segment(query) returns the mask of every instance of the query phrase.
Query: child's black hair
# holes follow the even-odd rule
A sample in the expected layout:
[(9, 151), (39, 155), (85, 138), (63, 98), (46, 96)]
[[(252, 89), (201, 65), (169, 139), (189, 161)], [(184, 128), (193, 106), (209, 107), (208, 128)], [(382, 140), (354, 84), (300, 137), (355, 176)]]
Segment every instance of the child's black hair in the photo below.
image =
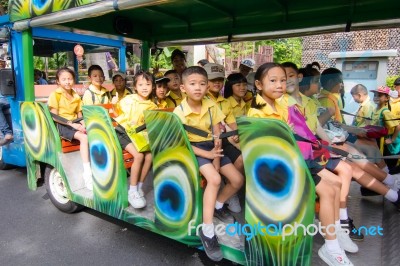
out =
[(173, 61), (175, 57), (179, 57), (178, 56), (182, 58), (186, 61), (186, 57), (184, 53), (181, 50), (177, 49), (176, 49), (172, 52), (171, 57), (171, 62)]
[(170, 74), (178, 74), (176, 70), (172, 69), (173, 70), (169, 70), (164, 73), (164, 76), (166, 76)]
[(74, 82), (76, 78), (75, 72), (72, 70), (66, 67), (61, 67), (63, 68), (59, 68), (56, 73), (56, 80), (59, 81), (59, 78), (62, 72), (67, 72), (71, 74), (73, 78)]
[(358, 84), (356, 85), (350, 90), (350, 94), (352, 95), (356, 94), (361, 93), (364, 95), (368, 95), (368, 89), (362, 84)]
[[(276, 63), (269, 62), (261, 65), (257, 70), (255, 74), (254, 80), (257, 81), (257, 79), (260, 83), (266, 74), (267, 75), (270, 69), (277, 67), (282, 69), (286, 75), (285, 69), (280, 64)], [(254, 86), (253, 90), (253, 98), (251, 103), (251, 107), (256, 109), (260, 109), (262, 108), (266, 105), (265, 103), (261, 104), (256, 102), (257, 90), (256, 86)]]
[(146, 71), (142, 70), (141, 70), (137, 72), (133, 78), (133, 84), (134, 88), (135, 88), (139, 77), (142, 76), (146, 81), (150, 81), (152, 85), (152, 92), (149, 96), (148, 99), (151, 99), (153, 95), (153, 90), (155, 85), (153, 77), (153, 75)]
[(310, 64), (305, 65), (307, 66), (299, 69), (299, 73), (303, 75), (302, 79), (299, 83), (299, 88), (300, 92), (304, 94), (305, 92), (309, 90), (310, 86), (311, 83), (315, 83), (315, 77), (318, 77), (318, 82), (319, 84), (319, 79), (320, 73), (318, 69), (320, 68), (318, 62), (314, 62)]
[(329, 68), (325, 70), (321, 73), (321, 75), (320, 80), (321, 84), (324, 89), (329, 91), (332, 89), (330, 85), (330, 81), (334, 79), (339, 78), (342, 74), (342, 73), (339, 69), (335, 68)]
[(285, 62), (281, 64), (282, 66), (282, 67), (286, 68), (290, 68), (294, 69), (298, 74), (299, 72), (299, 70), (296, 64), (292, 62)]
[(90, 78), (92, 71), (97, 70), (101, 71), (103, 74), (104, 77), (104, 72), (100, 65), (91, 65), (88, 70), (88, 75)]
[(194, 74), (198, 74), (204, 76), (208, 81), (208, 76), (206, 70), (203, 68), (199, 66), (193, 66), (186, 68), (182, 73), (182, 84), (186, 78), (190, 75)]
[(224, 97), (227, 98), (228, 98), (233, 95), (233, 88), (232, 90), (233, 85), (240, 83), (247, 83), (247, 80), (245, 76), (244, 76), (240, 73), (234, 73), (232, 74), (231, 74), (227, 77), (224, 88)]

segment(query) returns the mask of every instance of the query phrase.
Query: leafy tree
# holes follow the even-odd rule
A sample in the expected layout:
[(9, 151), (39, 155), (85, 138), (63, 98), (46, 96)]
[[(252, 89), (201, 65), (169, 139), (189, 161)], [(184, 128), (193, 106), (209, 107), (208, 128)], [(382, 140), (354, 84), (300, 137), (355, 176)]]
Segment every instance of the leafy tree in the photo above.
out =
[[(302, 38), (290, 38), (288, 39), (265, 40), (253, 42), (248, 41), (240, 43), (240, 45), (237, 44), (233, 45), (231, 43), (227, 43), (219, 44), (218, 47), (225, 49), (225, 54), (227, 57), (234, 58), (242, 57), (246, 55), (252, 54), (253, 50), (258, 51), (258, 46), (269, 46), (273, 47), (274, 53), (274, 62), (281, 63), (287, 61), (291, 61), (299, 66), (301, 65), (302, 49)], [(239, 47), (238, 49), (235, 47)]]

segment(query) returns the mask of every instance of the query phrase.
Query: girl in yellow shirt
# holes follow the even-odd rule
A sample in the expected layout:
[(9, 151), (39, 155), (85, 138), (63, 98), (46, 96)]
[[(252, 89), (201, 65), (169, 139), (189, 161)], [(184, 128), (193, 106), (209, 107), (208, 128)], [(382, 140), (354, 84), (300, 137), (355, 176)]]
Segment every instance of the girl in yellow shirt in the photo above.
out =
[(59, 87), (55, 91), (51, 93), (48, 100), (48, 104), (51, 113), (61, 116), (69, 121), (67, 125), (57, 123), (57, 128), (61, 137), (69, 141), (76, 139), (80, 141), (80, 151), (83, 163), (83, 178), (87, 189), (92, 190), (92, 172), (89, 159), (89, 149), (85, 126), (84, 125), (83, 120), (79, 123), (73, 123), (72, 120), (82, 117), (82, 101), (79, 95), (72, 89), (75, 83), (75, 72), (68, 68), (60, 68), (56, 74), (56, 80)]
[(136, 74), (133, 81), (133, 84), (137, 94), (131, 94), (122, 99), (118, 104), (119, 115), (115, 120), (120, 124), (116, 131), (121, 147), (133, 155), (134, 159), (131, 169), (130, 184), (128, 195), (128, 200), (132, 207), (137, 208), (142, 208), (146, 206), (146, 202), (142, 188), (143, 183), (150, 169), (152, 161), (152, 157), (149, 151), (140, 152), (138, 147), (139, 143), (133, 143), (125, 130), (133, 129), (144, 124), (144, 116), (143, 111), (148, 110), (157, 109), (157, 106), (151, 101), (151, 97), (153, 86), (153, 77), (149, 73), (140, 71)]

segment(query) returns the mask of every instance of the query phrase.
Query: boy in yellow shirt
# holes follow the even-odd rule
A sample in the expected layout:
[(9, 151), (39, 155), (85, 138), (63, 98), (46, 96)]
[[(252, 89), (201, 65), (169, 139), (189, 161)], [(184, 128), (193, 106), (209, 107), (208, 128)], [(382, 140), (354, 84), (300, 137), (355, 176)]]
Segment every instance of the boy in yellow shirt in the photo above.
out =
[[(208, 133), (209, 137), (204, 137), (188, 132), (188, 137), (198, 161), (200, 173), (206, 178), (207, 182), (203, 197), (203, 222), (202, 227), (199, 231), (199, 235), (206, 252), (210, 259), (217, 261), (221, 260), (223, 257), (217, 238), (214, 232), (213, 216), (225, 223), (233, 223), (234, 219), (226, 210), (224, 204), (227, 200), (239, 190), (243, 184), (243, 176), (233, 165), (229, 159), (222, 154), (221, 146), (222, 144), (219, 138), (221, 122), (224, 120), (224, 115), (216, 105), (211, 100), (204, 97), (207, 92), (207, 72), (201, 67), (197, 66), (193, 66), (186, 69), (182, 74), (182, 82), (181, 89), (186, 92), (187, 96), (180, 105), (175, 108), (174, 112), (181, 120), (185, 124), (202, 130)], [(220, 187), (221, 179), (220, 173), (228, 179), (229, 183), (218, 193)]]
[(85, 92), (82, 99), (84, 105), (89, 105), (106, 104), (111, 102), (111, 94), (106, 88), (102, 87), (105, 79), (103, 69), (98, 65), (91, 65), (88, 70), (88, 76), (91, 83), (90, 83), (89, 87)]
[(155, 81), (155, 86), (153, 94), (153, 102), (157, 105), (159, 109), (172, 108), (176, 107), (175, 103), (172, 98), (168, 94), (169, 91), (168, 86), (168, 82), (171, 80), (160, 73), (156, 73), (158, 74), (154, 75)]
[(353, 121), (352, 125), (359, 127), (363, 127), (367, 125), (368, 123), (366, 118), (371, 118), (375, 108), (375, 104), (371, 101), (370, 97), (369, 97), (367, 88), (363, 85), (361, 84), (357, 84), (352, 88), (350, 92), (355, 102), (360, 104), (360, 106)]

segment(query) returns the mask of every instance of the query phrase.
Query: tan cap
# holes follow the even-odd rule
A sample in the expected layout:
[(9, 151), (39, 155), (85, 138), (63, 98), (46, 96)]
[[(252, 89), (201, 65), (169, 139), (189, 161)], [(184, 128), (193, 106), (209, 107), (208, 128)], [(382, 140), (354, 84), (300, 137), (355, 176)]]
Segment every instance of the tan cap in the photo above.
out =
[(208, 79), (211, 80), (219, 78), (225, 78), (225, 70), (223, 66), (219, 64), (211, 63), (205, 64), (203, 68), (206, 70), (208, 77)]

